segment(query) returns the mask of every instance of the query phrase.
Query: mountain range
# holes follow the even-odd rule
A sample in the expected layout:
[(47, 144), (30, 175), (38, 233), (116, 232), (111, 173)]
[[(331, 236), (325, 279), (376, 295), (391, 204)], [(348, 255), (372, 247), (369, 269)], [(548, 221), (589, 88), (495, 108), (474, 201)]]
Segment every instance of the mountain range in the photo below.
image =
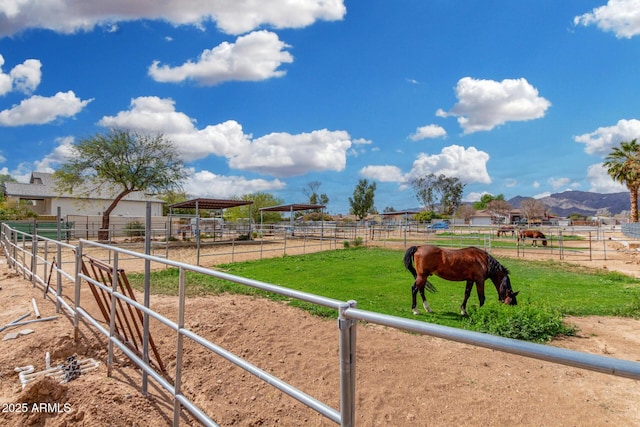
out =
[[(599, 210), (606, 209), (612, 216), (630, 210), (629, 192), (624, 192), (604, 194), (580, 191), (566, 191), (561, 193), (557, 193), (538, 199), (548, 207), (550, 213), (562, 217), (566, 217), (572, 214), (576, 213), (587, 216), (595, 216)], [(507, 201), (513, 208), (519, 208), (522, 201), (532, 198), (528, 197), (517, 196)]]

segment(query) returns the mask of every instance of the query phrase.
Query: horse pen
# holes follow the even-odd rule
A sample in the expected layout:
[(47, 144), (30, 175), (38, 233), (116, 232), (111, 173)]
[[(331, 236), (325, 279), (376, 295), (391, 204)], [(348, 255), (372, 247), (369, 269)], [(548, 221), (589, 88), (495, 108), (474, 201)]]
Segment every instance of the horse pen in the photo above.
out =
[[(568, 425), (637, 424), (640, 419), (635, 403), (640, 388), (635, 380), (619, 378), (530, 358), (480, 347), (479, 342), (443, 339), (438, 328), (423, 337), (424, 317), (414, 321), (399, 321), (402, 326), (419, 334), (400, 332), (395, 320), (347, 307), (343, 311), (367, 322), (359, 324), (356, 380), (355, 425), (404, 425), (408, 423), (450, 425)], [(182, 365), (180, 392), (221, 425), (334, 425), (335, 421), (305, 406), (300, 400), (270, 387), (279, 378), (333, 408), (341, 408), (342, 381), (335, 320), (318, 319), (307, 313), (276, 302), (238, 295), (186, 298), (183, 305), (177, 297), (151, 295), (150, 308), (172, 320), (184, 315), (184, 330), (219, 345), (262, 370), (258, 378), (185, 337), (180, 361), (175, 350), (179, 340), (175, 330), (151, 320), (151, 331), (170, 373)], [(462, 228), (436, 234), (417, 228), (352, 227), (349, 231), (325, 229), (321, 239), (314, 233), (291, 230), (278, 239), (271, 235), (252, 241), (202, 244), (199, 264), (209, 266), (245, 259), (339, 249), (348, 243), (402, 248), (411, 243), (436, 243), (440, 246), (480, 246), (494, 254), (509, 250), (511, 255), (534, 259), (576, 259), (581, 263), (612, 266), (617, 254), (611, 245), (620, 235), (593, 232), (594, 240), (581, 237), (580, 244), (559, 241), (559, 236), (578, 235), (577, 229), (547, 234), (550, 245), (543, 249), (519, 244), (509, 237), (500, 240), (489, 234)], [(30, 403), (48, 399), (72, 404), (68, 412), (52, 413), (2, 414), (8, 425), (22, 425), (26, 419), (97, 425), (170, 425), (174, 420), (174, 402), (170, 393), (149, 376), (147, 398), (140, 391), (140, 368), (117, 348), (112, 376), (105, 378), (105, 367), (64, 386), (44, 383), (17, 396)], [(106, 340), (85, 320), (78, 325), (82, 340), (75, 344), (70, 334), (72, 318), (61, 308), (56, 321), (10, 345), (20, 353), (7, 352), (0, 360), (3, 372), (3, 397), (12, 396), (5, 371), (26, 361), (26, 355), (48, 352), (60, 359), (76, 352), (105, 361), (107, 354)], [(37, 241), (40, 260), (32, 262), (33, 242), (19, 239), (7, 256), (22, 266), (0, 282), (4, 290), (28, 300), (33, 292), (42, 300), (42, 285), (58, 273), (50, 261), (60, 246), (48, 240)], [(622, 359), (637, 360), (640, 338), (628, 331), (637, 330), (637, 322), (629, 319), (584, 320), (585, 337), (555, 343), (561, 347), (586, 350)], [(145, 257), (130, 253), (145, 251), (141, 243), (128, 241), (113, 249), (88, 242), (82, 250), (128, 271), (144, 271)], [(163, 260), (196, 264), (195, 246), (187, 243), (150, 246), (148, 251), (157, 253), (150, 268), (164, 268)], [(57, 259), (72, 279), (74, 253), (65, 245)], [(183, 409), (178, 420), (181, 425), (198, 425), (197, 416)], [(73, 283), (69, 277), (61, 289), (73, 307)], [(80, 298), (89, 313), (96, 310), (85, 288)], [(14, 311), (2, 307), (8, 323), (25, 309), (16, 305)], [(613, 323), (620, 329), (619, 337), (605, 342), (604, 337)], [(52, 304), (39, 303), (44, 316), (52, 314)], [(344, 317), (340, 324), (346, 326), (350, 317)]]

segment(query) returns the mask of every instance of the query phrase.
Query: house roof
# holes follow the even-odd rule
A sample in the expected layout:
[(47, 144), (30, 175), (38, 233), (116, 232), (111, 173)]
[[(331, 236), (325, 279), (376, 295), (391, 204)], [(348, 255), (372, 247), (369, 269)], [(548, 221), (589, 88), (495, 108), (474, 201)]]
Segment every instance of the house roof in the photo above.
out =
[(194, 208), (211, 210), (212, 209), (224, 209), (228, 208), (253, 204), (253, 201), (234, 200), (214, 199), (198, 198), (170, 205), (169, 208), (172, 209), (180, 208), (183, 209), (196, 209)]
[[(26, 199), (48, 199), (57, 197), (60, 198), (78, 198), (77, 194), (60, 193), (57, 189), (53, 174), (42, 172), (32, 172), (29, 183), (4, 182), (3, 186), (5, 195), (11, 197), (18, 197)], [(164, 201), (156, 197), (150, 196), (142, 192), (134, 192), (125, 196), (123, 200), (136, 201), (149, 201), (163, 203)], [(112, 200), (115, 195), (105, 191), (97, 191), (92, 191), (84, 198), (93, 199)]]
[(488, 211), (484, 210), (479, 210), (473, 215), (471, 216), (474, 217), (478, 218), (483, 217), (492, 217), (492, 216)]

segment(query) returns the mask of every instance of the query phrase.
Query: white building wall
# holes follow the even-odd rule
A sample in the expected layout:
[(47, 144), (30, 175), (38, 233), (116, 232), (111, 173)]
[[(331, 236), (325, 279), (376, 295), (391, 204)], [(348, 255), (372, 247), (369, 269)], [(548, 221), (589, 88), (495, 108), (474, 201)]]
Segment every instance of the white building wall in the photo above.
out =
[[(57, 215), (57, 208), (60, 207), (62, 216), (71, 215), (101, 215), (108, 207), (112, 202), (108, 200), (83, 200), (64, 198), (53, 198), (51, 201), (51, 208), (50, 215)], [(110, 216), (130, 216), (145, 217), (146, 213), (146, 201), (135, 201), (121, 200)], [(162, 204), (157, 202), (151, 202), (151, 216), (162, 216)]]
[(474, 217), (470, 218), (470, 225), (477, 226), (487, 226), (492, 224), (491, 217), (488, 217), (482, 216), (480, 217)]

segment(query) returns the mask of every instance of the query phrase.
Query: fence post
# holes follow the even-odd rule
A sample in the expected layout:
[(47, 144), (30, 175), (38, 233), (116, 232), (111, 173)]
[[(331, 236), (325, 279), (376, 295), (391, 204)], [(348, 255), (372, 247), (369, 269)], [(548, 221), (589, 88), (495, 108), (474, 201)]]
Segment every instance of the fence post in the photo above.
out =
[[(145, 231), (145, 239), (144, 250), (146, 255), (150, 255), (151, 251), (151, 234), (152, 230), (151, 211), (151, 202), (147, 201), (146, 204)], [(149, 314), (145, 312), (143, 315), (143, 334), (142, 351), (143, 361), (148, 364), (149, 362), (149, 323), (150, 319)], [(150, 281), (151, 261), (147, 258), (144, 259), (144, 299), (143, 303), (146, 308), (149, 308), (150, 304)], [(142, 392), (145, 397), (148, 393), (148, 373), (143, 369), (142, 376)]]
[(49, 241), (45, 240), (44, 244), (43, 257), (44, 260), (43, 265), (44, 269), (43, 274), (43, 279), (46, 284), (48, 280), (48, 271), (47, 265), (48, 251), (48, 245)]
[(118, 254), (117, 250), (114, 254), (112, 268), (111, 279), (112, 283), (111, 284), (110, 311), (109, 334), (108, 350), (107, 369), (107, 376), (111, 377), (112, 370), (114, 345), (111, 339), (115, 334), (116, 303), (117, 303), (115, 294), (118, 289), (118, 282), (119, 278), (118, 267)]
[(75, 282), (74, 307), (75, 311), (74, 320), (74, 341), (77, 342), (79, 341), (79, 321), (80, 315), (77, 309), (80, 305), (80, 297), (81, 283), (80, 274), (82, 270), (82, 242), (76, 247), (75, 266)]
[(287, 241), (287, 231), (285, 227), (284, 229), (284, 243), (283, 252), (283, 256), (286, 255)]
[[(56, 246), (56, 297), (56, 313), (60, 313), (61, 305), (60, 299), (62, 296), (62, 272), (61, 274), (63, 264), (62, 259), (61, 245), (58, 243)], [(57, 207), (57, 241), (60, 242), (61, 240), (61, 227), (62, 223), (61, 212), (61, 207)], [(67, 235), (67, 243), (68, 241), (68, 230), (65, 234)]]
[(12, 230), (12, 234), (11, 237), (13, 238), (13, 242), (12, 249), (13, 250), (12, 265), (13, 268), (16, 268), (17, 258), (17, 250), (18, 240), (17, 236), (18, 234), (16, 230)]
[(37, 233), (34, 226), (34, 232), (32, 236), (32, 244), (31, 267), (31, 279), (33, 287), (37, 286), (36, 285), (37, 267), (37, 256), (38, 246)]
[(174, 415), (173, 426), (179, 426), (181, 405), (176, 396), (181, 395), (181, 380), (182, 368), (183, 346), (183, 335), (181, 331), (184, 327), (185, 304), (186, 294), (186, 273), (184, 268), (180, 267), (179, 272), (179, 290), (178, 313), (178, 319), (177, 324), (178, 328), (177, 335), (176, 362), (174, 385)]
[(349, 308), (356, 308), (357, 304), (356, 301), (351, 300), (340, 305), (338, 323), (340, 334), (340, 342), (339, 346), (340, 358), (340, 401), (341, 423), (341, 427), (351, 427), (355, 426), (355, 395), (356, 373), (356, 333), (357, 321), (348, 319), (344, 316), (344, 312)]

